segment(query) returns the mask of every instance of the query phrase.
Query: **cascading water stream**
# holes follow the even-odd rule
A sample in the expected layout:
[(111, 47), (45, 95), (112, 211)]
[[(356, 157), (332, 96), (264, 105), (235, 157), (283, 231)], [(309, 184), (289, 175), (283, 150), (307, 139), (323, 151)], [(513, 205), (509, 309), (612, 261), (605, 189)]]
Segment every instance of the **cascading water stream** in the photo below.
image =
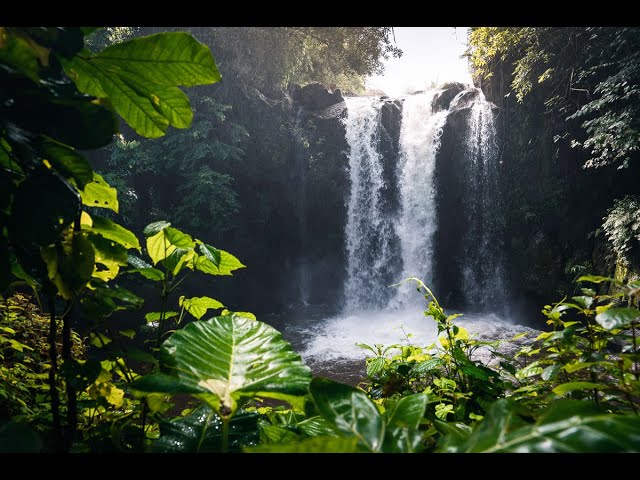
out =
[[(392, 288), (391, 284), (411, 276), (419, 277), (437, 291), (438, 278), (434, 266), (434, 245), (440, 222), (453, 222), (460, 233), (456, 241), (463, 247), (456, 251), (461, 257), (452, 262), (450, 258), (437, 259), (446, 269), (457, 269), (453, 275), (460, 282), (465, 299), (451, 300), (475, 307), (491, 306), (504, 295), (503, 268), (496, 213), (500, 206), (496, 196), (498, 191), (498, 152), (492, 107), (477, 89), (468, 89), (458, 94), (444, 109), (434, 107), (437, 90), (406, 96), (403, 100), (402, 117), (397, 150), (390, 156), (388, 148), (381, 148), (382, 116), (380, 111), (394, 101), (368, 97), (347, 98), (347, 115), (344, 121), (348, 145), (350, 186), (346, 229), (347, 273), (343, 314), (298, 328), (298, 335), (304, 339), (303, 357), (322, 368), (349, 369), (348, 362), (367, 356), (355, 343), (361, 342), (386, 345), (409, 342), (427, 346), (438, 337), (435, 322), (423, 316), (424, 300), (415, 290), (415, 284)], [(488, 310), (481, 308), (471, 308), (462, 320), (471, 333), (477, 332), (489, 339), (506, 338), (526, 328), (509, 323), (492, 313), (468, 313)], [(460, 210), (452, 217), (440, 203), (441, 189), (446, 189)], [(453, 157), (440, 156), (444, 129), (448, 129), (448, 155)], [(437, 165), (448, 165), (448, 176), (438, 176)], [(477, 299), (489, 297), (493, 303), (484, 304)], [(341, 358), (348, 363), (340, 367)]]
[(466, 147), (466, 182), (468, 193), (466, 197), (467, 211), (466, 220), (468, 230), (464, 240), (463, 294), (467, 304), (484, 308), (490, 305), (494, 308), (501, 308), (505, 303), (504, 267), (501, 251), (499, 228), (496, 221), (495, 213), (500, 209), (498, 193), (498, 145), (493, 110), (480, 90), (471, 108), (468, 118), (468, 128), (465, 139)]
[(348, 206), (348, 220), (345, 233), (348, 259), (345, 292), (347, 311), (386, 307), (389, 281), (388, 266), (389, 253), (393, 230), (393, 220), (386, 215), (383, 208), (385, 181), (383, 174), (382, 157), (378, 149), (381, 100), (377, 98), (364, 97), (346, 98), (348, 114), (345, 124), (347, 141), (350, 147), (350, 171), (351, 189)]
[[(351, 189), (348, 207), (348, 220), (345, 233), (348, 258), (344, 315), (326, 321), (320, 326), (304, 333), (310, 338), (303, 353), (306, 358), (315, 358), (321, 361), (363, 357), (355, 342), (390, 344), (397, 343), (410, 332), (414, 341), (420, 344), (427, 344), (435, 338), (437, 331), (434, 322), (425, 319), (421, 311), (421, 298), (410, 285), (392, 289), (390, 285), (407, 276), (429, 276), (431, 272), (431, 245), (436, 227), (434, 177), (435, 159), (443, 126), (447, 115), (446, 111), (432, 113), (432, 101), (436, 91), (430, 92), (408, 96), (404, 100), (398, 152), (391, 160), (394, 164), (392, 173), (397, 179), (397, 192), (389, 191), (393, 176), (383, 168), (385, 160), (380, 150), (381, 112), (384, 102), (377, 98), (347, 98), (346, 135), (349, 147)], [(399, 195), (400, 210), (394, 214), (389, 214), (392, 195)]]
[[(418, 277), (429, 283), (432, 278), (432, 269), (433, 239), (436, 228), (436, 218), (434, 172), (436, 155), (440, 145), (440, 139), (448, 111), (432, 112), (432, 101), (436, 91), (409, 96), (404, 100), (400, 140), (401, 149), (398, 166), (401, 214), (395, 225), (401, 247), (403, 268), (399, 280), (410, 277)], [(393, 300), (390, 305), (396, 309), (419, 304), (422, 300), (415, 290), (414, 285), (404, 285), (399, 287)]]

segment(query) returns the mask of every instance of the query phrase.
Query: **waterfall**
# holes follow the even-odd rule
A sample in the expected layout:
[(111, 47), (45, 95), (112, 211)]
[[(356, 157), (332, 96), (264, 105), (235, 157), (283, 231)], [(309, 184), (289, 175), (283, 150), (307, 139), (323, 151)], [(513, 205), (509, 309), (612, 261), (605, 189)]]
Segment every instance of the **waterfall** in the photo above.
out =
[[(347, 276), (345, 284), (346, 302), (342, 313), (321, 323), (316, 320), (297, 331), (304, 342), (303, 357), (308, 361), (321, 363), (327, 371), (342, 371), (341, 359), (362, 359), (365, 354), (355, 345), (359, 342), (388, 345), (407, 343), (425, 345), (434, 342), (438, 334), (436, 324), (422, 315), (425, 303), (412, 284), (390, 289), (391, 284), (411, 276), (425, 280), (446, 308), (466, 312), (461, 321), (470, 332), (495, 338), (506, 338), (519, 330), (499, 315), (504, 289), (499, 219), (500, 214), (497, 142), (492, 107), (477, 88), (461, 90), (439, 90), (404, 97), (401, 115), (389, 115), (385, 108), (398, 101), (379, 98), (348, 98), (345, 125), (349, 161), (350, 191), (346, 229)], [(383, 137), (391, 130), (398, 134), (392, 149)], [(389, 118), (394, 118), (396, 129), (388, 127)]]
[[(346, 312), (377, 309), (404, 309), (424, 304), (423, 300), (416, 292), (413, 284), (393, 289), (390, 285), (408, 277), (418, 277), (432, 287), (442, 286), (446, 301), (478, 311), (504, 304), (504, 270), (497, 212), (499, 211), (498, 150), (492, 105), (487, 102), (479, 89), (470, 88), (461, 92), (446, 105), (435, 108), (436, 98), (443, 90), (435, 90), (407, 96), (403, 99), (402, 115), (398, 147), (392, 158), (380, 148), (381, 113), (385, 100), (369, 97), (347, 99), (346, 135), (349, 148), (349, 162), (351, 186), (345, 235), (347, 252), (347, 277), (345, 285)], [(446, 152), (441, 153), (443, 130), (448, 128)], [(436, 233), (441, 227), (447, 231), (438, 238), (440, 245), (436, 248)], [(398, 209), (388, 207), (394, 198), (398, 199)], [(433, 258), (438, 251), (447, 253), (437, 259)], [(393, 163), (393, 177), (389, 172), (388, 163)], [(434, 268), (435, 260), (440, 262), (439, 271)]]
[(391, 244), (393, 240), (393, 220), (384, 210), (384, 193), (387, 183), (384, 177), (383, 159), (378, 147), (380, 131), (380, 109), (383, 103), (379, 98), (363, 98), (347, 98), (346, 136), (350, 148), (349, 161), (351, 188), (348, 205), (348, 217), (345, 234), (348, 260), (347, 265), (347, 278), (345, 287), (346, 309), (350, 311), (374, 308), (384, 308), (390, 295), (388, 285), (394, 280), (388, 269), (395, 267), (390, 262)]
[(504, 266), (502, 260), (499, 230), (496, 219), (496, 212), (500, 210), (498, 191), (498, 149), (496, 131), (491, 105), (484, 97), (482, 91), (478, 90), (478, 95), (471, 107), (467, 122), (468, 128), (465, 140), (466, 191), (465, 202), (467, 207), (466, 220), (468, 230), (464, 238), (464, 258), (462, 290), (465, 303), (481, 309), (490, 305), (494, 308), (503, 306), (505, 302)]
[[(408, 96), (404, 101), (400, 140), (401, 150), (398, 164), (401, 214), (395, 225), (400, 242), (403, 262), (402, 272), (398, 280), (410, 277), (417, 277), (430, 284), (433, 277), (432, 263), (433, 247), (433, 239), (436, 228), (435, 190), (434, 179), (435, 160), (440, 144), (442, 129), (447, 117), (448, 111), (432, 112), (432, 101), (436, 90), (432, 92)], [(392, 305), (397, 308), (418, 304), (423, 300), (415, 291), (415, 285), (405, 285), (398, 288)]]

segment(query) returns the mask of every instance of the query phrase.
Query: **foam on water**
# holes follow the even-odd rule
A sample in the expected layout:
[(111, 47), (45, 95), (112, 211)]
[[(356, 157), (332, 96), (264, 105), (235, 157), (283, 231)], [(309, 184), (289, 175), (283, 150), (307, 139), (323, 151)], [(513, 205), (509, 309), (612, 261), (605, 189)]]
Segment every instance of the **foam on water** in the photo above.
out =
[[(411, 309), (412, 310), (367, 312), (363, 311), (341, 315), (317, 322), (314, 326), (297, 328), (296, 337), (306, 339), (301, 354), (305, 360), (322, 363), (340, 360), (362, 360), (371, 354), (357, 346), (358, 343), (390, 345), (395, 344), (427, 346), (437, 341), (437, 327), (432, 317), (426, 317), (421, 310)], [(455, 323), (468, 329), (470, 333), (480, 340), (509, 339), (522, 332), (534, 332), (530, 328), (515, 324), (494, 314), (481, 314), (469, 313), (457, 318)]]

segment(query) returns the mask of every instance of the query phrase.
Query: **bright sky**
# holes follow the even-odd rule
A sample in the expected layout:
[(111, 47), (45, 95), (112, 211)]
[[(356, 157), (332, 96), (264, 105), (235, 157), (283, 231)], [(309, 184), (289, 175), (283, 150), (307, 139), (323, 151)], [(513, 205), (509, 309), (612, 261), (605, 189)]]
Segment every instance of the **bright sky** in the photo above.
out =
[(367, 87), (381, 90), (391, 96), (397, 96), (405, 94), (409, 90), (421, 90), (426, 88), (433, 82), (439, 84), (448, 81), (458, 81), (469, 84), (472, 82), (466, 58), (460, 58), (466, 47), (467, 27), (408, 27), (394, 27), (395, 37), (397, 46), (404, 51), (401, 58), (391, 58), (385, 62), (385, 75), (370, 77), (367, 81)]

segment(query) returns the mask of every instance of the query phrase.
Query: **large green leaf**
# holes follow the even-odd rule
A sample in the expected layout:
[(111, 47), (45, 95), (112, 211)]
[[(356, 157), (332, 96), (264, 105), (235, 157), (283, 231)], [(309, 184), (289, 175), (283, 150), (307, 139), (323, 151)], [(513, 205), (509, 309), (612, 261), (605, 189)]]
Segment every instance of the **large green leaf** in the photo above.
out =
[(221, 78), (209, 49), (187, 33), (174, 32), (157, 34), (112, 45), (95, 56), (86, 50), (65, 65), (65, 69), (82, 92), (102, 98), (108, 97), (113, 108), (141, 135), (152, 138), (162, 136), (170, 125), (183, 129), (190, 125), (193, 116), (187, 96), (179, 89), (179, 85), (189, 86), (214, 83)]
[(448, 445), (457, 445), (463, 443), (470, 434), (471, 432), (471, 427), (461, 422), (448, 422), (436, 419), (432, 420), (437, 431), (445, 437), (440, 446), (440, 451), (449, 451), (447, 448)]
[(160, 270), (156, 269), (152, 267), (146, 268), (140, 268), (128, 270), (127, 274), (128, 273), (138, 273), (144, 277), (150, 280), (155, 281), (161, 281), (165, 278), (165, 274)]
[(610, 308), (596, 315), (596, 320), (604, 329), (611, 330), (618, 328), (626, 328), (640, 317), (640, 312), (638, 309), (630, 307), (623, 307), (621, 308)]
[(383, 371), (386, 364), (386, 357), (375, 357), (367, 363), (366, 373), (369, 378), (375, 378)]
[(263, 420), (259, 422), (260, 437), (261, 443), (275, 444), (296, 442), (300, 440), (300, 436), (291, 429), (285, 426), (273, 425), (266, 421)]
[[(446, 451), (453, 452), (547, 453), (591, 453), (640, 452), (640, 417), (633, 415), (604, 414), (587, 410), (580, 410), (550, 407), (554, 412), (548, 415), (542, 415), (536, 423), (522, 426), (522, 420), (514, 421), (517, 417), (513, 410), (514, 406), (502, 399), (494, 404), (478, 428), (465, 440), (454, 446), (450, 443)], [(499, 408), (494, 408), (498, 404)]]
[(311, 437), (318, 436), (331, 436), (338, 437), (339, 433), (333, 425), (324, 418), (320, 416), (313, 416), (297, 423), (297, 428), (306, 435)]
[(576, 382), (570, 382), (561, 384), (553, 388), (553, 392), (557, 395), (561, 396), (573, 391), (580, 390), (593, 390), (591, 389), (603, 390), (608, 388), (606, 385), (583, 381), (578, 381)]
[[(92, 62), (92, 58), (82, 57), (77, 57), (67, 64), (66, 69), (69, 74), (75, 81), (79, 89), (85, 93), (102, 98), (109, 98), (111, 104), (116, 112), (139, 134), (148, 138), (155, 138), (165, 135), (171, 119), (176, 119), (175, 111), (184, 114), (188, 111), (187, 118), (178, 116), (178, 126), (189, 126), (192, 117), (192, 113), (188, 99), (177, 87), (170, 87), (148, 83), (141, 79), (124, 76), (115, 69), (109, 69), (107, 65)], [(164, 114), (169, 111), (169, 118)]]
[(145, 320), (148, 322), (156, 322), (160, 320), (161, 316), (165, 320), (178, 316), (178, 312), (172, 311), (168, 311), (163, 313), (165, 314), (162, 316), (162, 312), (150, 312), (145, 315)]
[(83, 224), (83, 229), (100, 235), (106, 239), (111, 240), (121, 245), (127, 249), (136, 248), (139, 252), (141, 249), (140, 244), (136, 236), (132, 232), (118, 224), (106, 218), (95, 216), (92, 219), (93, 223), (90, 227)]
[(415, 365), (412, 369), (412, 374), (417, 375), (423, 375), (432, 371), (439, 367), (443, 362), (438, 358), (432, 358), (421, 362)]
[(153, 268), (151, 265), (140, 258), (134, 255), (128, 255), (127, 260), (128, 264), (130, 265), (136, 269), (140, 269)]
[(220, 265), (221, 259), (221, 254), (220, 250), (216, 249), (216, 248), (206, 244), (200, 242), (199, 249), (201, 253), (217, 267), (221, 266)]
[(166, 221), (160, 221), (149, 224), (144, 228), (143, 233), (145, 237), (149, 237), (154, 235), (163, 230), (167, 227), (171, 226), (171, 223)]
[[(153, 444), (151, 451), (161, 453), (176, 453), (218, 452), (222, 450), (222, 419), (206, 404), (201, 406), (185, 417), (179, 417), (172, 421), (161, 421), (160, 426), (160, 436)], [(257, 421), (258, 415), (254, 413), (242, 413), (231, 418), (229, 426), (229, 451), (241, 451), (242, 447), (256, 445), (259, 439)]]
[(619, 283), (614, 278), (601, 276), (591, 275), (584, 275), (586, 276), (582, 276), (577, 279), (578, 283), (583, 281), (592, 283), (613, 282)]
[(302, 395), (306, 393), (311, 375), (309, 369), (277, 330), (264, 323), (243, 318), (226, 316), (191, 323), (171, 336), (161, 347), (161, 363), (164, 375), (138, 381), (131, 387), (143, 391), (161, 391), (196, 393), (223, 416), (231, 416), (236, 409), (239, 399), (257, 396), (271, 398), (285, 398), (289, 395)]
[(189, 313), (199, 320), (209, 309), (218, 309), (225, 306), (219, 301), (209, 297), (200, 297), (186, 298), (182, 295), (179, 299), (179, 305), (185, 309)]
[(209, 48), (194, 39), (190, 34), (182, 32), (173, 32), (169, 33), (160, 33), (115, 44), (107, 48), (93, 58), (94, 63), (112, 66), (127, 73), (161, 85), (179, 85), (190, 86), (214, 83), (221, 80), (220, 76)]
[(192, 248), (185, 249), (181, 248), (176, 248), (166, 258), (161, 261), (167, 271), (171, 271), (174, 276), (177, 276), (183, 267), (193, 269), (198, 256)]
[[(6, 31), (6, 27), (0, 27), (0, 61), (18, 71), (37, 83), (39, 80), (39, 70), (40, 66), (38, 58), (48, 60), (49, 49), (45, 49), (29, 39)], [(46, 58), (41, 54), (46, 53)]]
[(591, 296), (585, 295), (581, 295), (583, 296), (576, 296), (572, 297), (572, 300), (574, 300), (576, 304), (582, 308), (583, 309), (587, 310), (592, 308), (595, 302), (595, 299)]
[(585, 416), (590, 415), (596, 415), (605, 413), (602, 409), (598, 409), (593, 402), (589, 401), (568, 399), (561, 399), (552, 402), (544, 409), (539, 418), (538, 423), (550, 423), (563, 420), (569, 417), (579, 415)]
[(357, 437), (364, 447), (373, 452), (381, 450), (385, 431), (385, 427), (383, 419), (375, 405), (363, 391), (354, 388), (325, 378), (313, 378), (310, 387), (310, 392), (314, 403), (320, 415), (344, 434)]
[(387, 422), (383, 448), (384, 453), (406, 453), (415, 452), (422, 440), (422, 436), (419, 430), (420, 423), (423, 418), (427, 404), (427, 395), (418, 392), (417, 394), (409, 395), (401, 399), (390, 409), (386, 411)]

